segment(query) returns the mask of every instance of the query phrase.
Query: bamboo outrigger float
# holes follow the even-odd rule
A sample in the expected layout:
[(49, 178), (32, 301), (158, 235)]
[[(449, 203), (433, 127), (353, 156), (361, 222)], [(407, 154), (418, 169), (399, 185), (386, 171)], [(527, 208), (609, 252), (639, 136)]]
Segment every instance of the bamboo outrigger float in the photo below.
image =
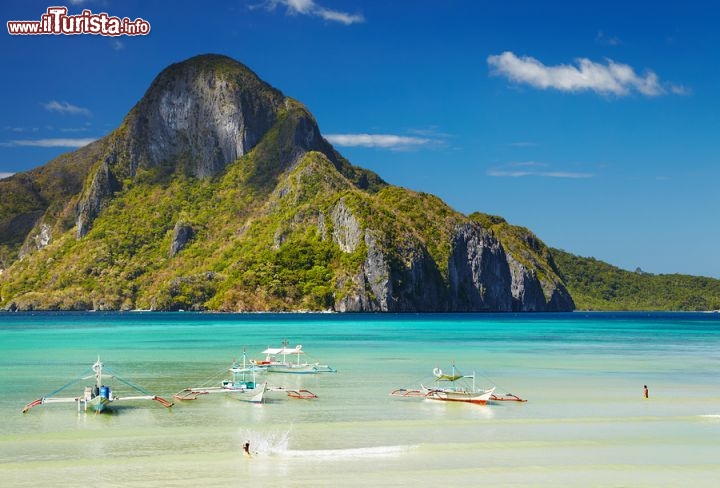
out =
[[(173, 403), (159, 396), (153, 394), (113, 373), (109, 374), (103, 372), (104, 366), (99, 357), (92, 367), (92, 375), (82, 376), (72, 381), (48, 395), (35, 400), (29, 403), (22, 409), (22, 413), (26, 413), (33, 408), (39, 405), (61, 403), (77, 403), (77, 412), (81, 413), (90, 410), (100, 413), (108, 409), (111, 403), (138, 400), (153, 400), (168, 408), (172, 407)], [(82, 395), (75, 397), (60, 397), (54, 396), (81, 381), (87, 379), (95, 379), (94, 385), (85, 387)], [(104, 379), (112, 378), (121, 382), (142, 395), (118, 396), (110, 387), (106, 385)]]

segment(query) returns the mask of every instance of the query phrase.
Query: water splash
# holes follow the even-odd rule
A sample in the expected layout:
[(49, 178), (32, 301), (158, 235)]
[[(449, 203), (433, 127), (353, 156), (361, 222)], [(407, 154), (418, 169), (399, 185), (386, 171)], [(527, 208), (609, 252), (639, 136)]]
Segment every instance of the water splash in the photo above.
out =
[(244, 428), (239, 430), (238, 437), (240, 440), (239, 447), (246, 442), (250, 442), (250, 452), (254, 455), (271, 455), (288, 451), (289, 440), (292, 429), (273, 431), (258, 431)]

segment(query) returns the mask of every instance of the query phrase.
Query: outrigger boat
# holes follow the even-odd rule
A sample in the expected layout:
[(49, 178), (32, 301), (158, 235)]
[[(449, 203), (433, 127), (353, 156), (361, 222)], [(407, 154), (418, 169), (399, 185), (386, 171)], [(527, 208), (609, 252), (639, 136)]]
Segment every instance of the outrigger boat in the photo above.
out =
[(306, 389), (288, 389), (276, 386), (269, 386), (266, 382), (258, 383), (255, 374), (260, 370), (248, 361), (244, 350), (242, 364), (234, 360), (229, 370), (233, 379), (222, 380), (219, 386), (206, 386), (186, 388), (175, 394), (174, 398), (181, 400), (195, 400), (201, 395), (219, 393), (225, 393), (244, 401), (255, 403), (263, 403), (266, 393), (285, 393), (289, 398), (302, 399), (316, 399), (317, 395)]
[(242, 366), (235, 361), (229, 369), (232, 374), (232, 378), (221, 381), (219, 386), (210, 386), (192, 387), (186, 388), (172, 396), (179, 400), (195, 400), (201, 395), (223, 393), (231, 395), (239, 400), (252, 403), (263, 403), (265, 393), (268, 389), (266, 382), (257, 383), (255, 374), (257, 370), (251, 366), (247, 366), (245, 353), (244, 352)]
[(431, 400), (454, 402), (463, 402), (484, 405), (497, 401), (525, 401), (514, 395), (496, 395), (494, 386), (488, 389), (477, 389), (475, 383), (475, 373), (465, 375), (458, 372), (453, 363), (451, 374), (446, 374), (439, 368), (433, 369), (434, 383), (431, 387), (421, 384), (419, 389), (397, 389), (391, 392), (391, 396), (414, 398), (423, 398)]
[[(326, 372), (337, 372), (337, 370), (327, 365), (323, 365), (318, 362), (313, 363), (301, 362), (300, 356), (306, 353), (302, 350), (302, 345), (297, 345), (293, 348), (289, 347), (285, 339), (281, 348), (268, 348), (261, 352), (266, 355), (263, 360), (250, 360), (253, 367), (260, 371), (275, 373), (310, 374), (314, 374)], [(288, 359), (294, 355), (296, 357), (294, 360)]]
[[(99, 357), (91, 368), (93, 374), (79, 377), (48, 395), (28, 403), (21, 412), (25, 413), (34, 407), (42, 404), (65, 403), (76, 403), (78, 412), (86, 412), (90, 410), (100, 413), (108, 409), (109, 404), (122, 401), (147, 400), (155, 401), (168, 408), (174, 404), (161, 397), (149, 393), (140, 387), (111, 372), (108, 374), (104, 372), (104, 366)], [(55, 395), (83, 380), (95, 378), (94, 385), (85, 387), (82, 395), (77, 397), (56, 397)], [(123, 383), (143, 395), (118, 396), (110, 387), (106, 385), (104, 380), (109, 378), (114, 379)]]

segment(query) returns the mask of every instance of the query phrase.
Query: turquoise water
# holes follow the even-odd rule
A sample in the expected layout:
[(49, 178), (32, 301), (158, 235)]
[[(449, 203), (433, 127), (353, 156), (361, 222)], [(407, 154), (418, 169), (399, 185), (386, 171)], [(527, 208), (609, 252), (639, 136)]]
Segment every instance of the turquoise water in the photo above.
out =
[[(376, 315), (92, 313), (70, 314), (0, 314), (0, 478), (2, 487), (65, 486), (69, 483), (97, 482), (107, 486), (236, 486), (246, 482), (282, 486), (434, 486), (456, 482), (471, 486), (490, 483), (500, 486), (556, 486), (567, 482), (584, 486), (716, 486), (720, 475), (720, 314), (538, 314)], [(269, 346), (279, 346), (285, 337), (291, 345), (302, 344), (309, 357), (337, 368), (339, 373), (315, 375), (265, 375), (270, 385), (311, 390), (319, 396), (316, 400), (295, 400), (275, 394), (263, 405), (244, 404), (222, 395), (177, 404), (170, 411), (156, 404), (131, 403), (107, 415), (77, 414), (74, 405), (42, 405), (24, 415), (19, 412), (26, 403), (51, 392), (84, 373), (99, 355), (108, 367), (147, 390), (168, 398), (183, 388), (222, 378), (228, 365), (246, 349), (252, 358)], [(448, 368), (453, 361), (465, 372), (476, 371), (479, 386), (490, 386), (528, 398), (528, 403), (478, 406), (389, 397), (390, 391), (427, 382), (434, 367)], [(249, 439), (255, 456), (243, 458), (240, 445)], [(71, 396), (80, 395), (83, 382), (66, 391)], [(650, 399), (642, 398), (642, 385), (649, 385)]]

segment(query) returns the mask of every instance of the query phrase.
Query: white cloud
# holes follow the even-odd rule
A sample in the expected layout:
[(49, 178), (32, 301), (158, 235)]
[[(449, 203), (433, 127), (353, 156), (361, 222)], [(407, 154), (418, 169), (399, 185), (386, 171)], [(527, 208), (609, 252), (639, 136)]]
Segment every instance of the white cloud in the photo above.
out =
[(61, 147), (76, 148), (85, 146), (95, 141), (95, 138), (80, 138), (76, 139), (70, 138), (53, 138), (49, 139), (23, 140), (14, 140), (0, 144), (1, 145), (7, 147)]
[(393, 135), (389, 134), (372, 134), (360, 133), (358, 134), (329, 134), (324, 136), (327, 140), (333, 144), (344, 147), (369, 147), (389, 149), (406, 149), (412, 147), (428, 145), (433, 142), (431, 139), (418, 137)]
[(500, 168), (491, 169), (487, 171), (488, 175), (494, 177), (510, 177), (514, 178), (531, 176), (557, 178), (578, 179), (593, 178), (596, 174), (583, 172), (574, 172), (543, 169), (550, 166), (546, 163), (531, 161), (515, 162), (509, 163)]
[(47, 110), (53, 112), (58, 112), (63, 114), (80, 115), (90, 116), (91, 114), (90, 110), (71, 104), (67, 102), (59, 102), (54, 100), (43, 104), (43, 107)]
[(355, 14), (328, 9), (319, 5), (313, 0), (270, 0), (267, 4), (271, 11), (279, 5), (285, 6), (289, 14), (295, 14), (322, 17), (324, 20), (341, 23), (347, 25), (364, 22), (364, 17), (361, 13)]
[[(540, 89), (550, 88), (568, 92), (591, 91), (602, 94), (611, 94), (619, 96), (628, 95), (634, 91), (647, 96), (657, 96), (667, 93), (667, 89), (661, 84), (657, 75), (649, 69), (643, 76), (639, 76), (631, 66), (607, 59), (607, 64), (596, 63), (586, 58), (576, 59), (577, 66), (569, 65), (546, 66), (536, 59), (528, 56), (519, 57), (511, 52), (505, 52), (499, 55), (491, 55), (486, 59), (494, 75), (503, 76), (516, 83), (527, 84)], [(668, 85), (671, 92), (676, 93), (681, 90), (686, 93), (686, 89), (678, 85)]]
[(0, 172), (0, 180), (7, 178), (13, 175), (15, 173), (4, 172)]

